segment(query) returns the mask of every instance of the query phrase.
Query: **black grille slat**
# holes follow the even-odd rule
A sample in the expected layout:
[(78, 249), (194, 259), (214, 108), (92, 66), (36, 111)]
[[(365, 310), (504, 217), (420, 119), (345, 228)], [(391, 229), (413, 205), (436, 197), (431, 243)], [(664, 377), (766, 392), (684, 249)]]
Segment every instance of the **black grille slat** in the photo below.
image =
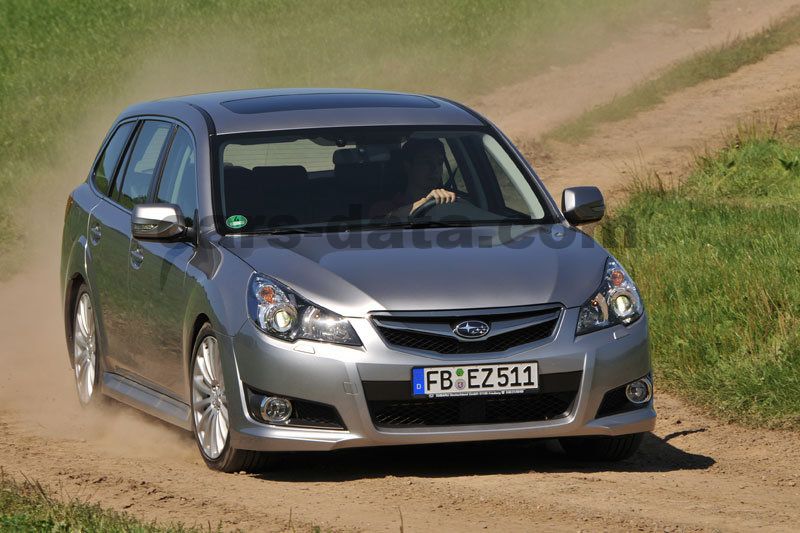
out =
[(403, 347), (434, 352), (442, 354), (465, 354), (498, 352), (507, 350), (511, 348), (545, 339), (552, 335), (558, 321), (558, 318), (552, 320), (504, 333), (479, 341), (461, 341), (455, 338), (406, 330), (402, 330), (378, 326), (376, 327), (388, 344)]
[(405, 401), (369, 401), (368, 405), (373, 422), (378, 427), (448, 426), (455, 425), (526, 422), (550, 420), (567, 416), (578, 391), (565, 392), (475, 397), (433, 398)]
[(339, 416), (335, 409), (331, 406), (321, 404), (313, 402), (309, 402), (298, 400), (293, 401), (293, 413), (289, 423), (293, 425), (335, 428), (342, 429), (343, 425)]

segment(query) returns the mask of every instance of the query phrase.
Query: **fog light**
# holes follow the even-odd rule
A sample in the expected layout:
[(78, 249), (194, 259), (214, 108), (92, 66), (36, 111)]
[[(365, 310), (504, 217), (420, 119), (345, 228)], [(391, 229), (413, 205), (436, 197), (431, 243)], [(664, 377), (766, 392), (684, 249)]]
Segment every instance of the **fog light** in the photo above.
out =
[(652, 397), (652, 382), (647, 376), (638, 380), (632, 382), (627, 385), (625, 390), (627, 399), (634, 404), (643, 404), (649, 402)]
[(288, 420), (292, 413), (292, 403), (287, 399), (279, 397), (264, 397), (260, 403), (260, 413), (263, 419), (269, 422), (284, 422)]

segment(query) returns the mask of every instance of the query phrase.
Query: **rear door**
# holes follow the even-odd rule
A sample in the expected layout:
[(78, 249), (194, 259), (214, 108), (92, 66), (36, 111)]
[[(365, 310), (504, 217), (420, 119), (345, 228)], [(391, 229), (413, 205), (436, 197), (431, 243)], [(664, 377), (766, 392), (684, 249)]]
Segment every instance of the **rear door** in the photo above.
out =
[[(188, 240), (172, 242), (138, 241), (134, 239), (131, 246), (141, 260), (131, 263), (130, 288), (131, 316), (140, 333), (135, 344), (137, 368), (146, 385), (183, 401), (188, 379), (183, 364), (183, 326), (192, 279), (186, 275), (189, 262), (195, 254), (195, 243)], [(172, 140), (154, 196), (153, 202), (174, 204), (180, 208), (190, 229), (196, 226), (197, 197), (194, 141), (190, 133), (182, 127), (178, 127)]]
[(136, 120), (119, 125), (111, 136), (96, 164), (91, 179), (92, 187), (102, 198), (89, 214), (88, 233), (87, 273), (100, 329), (100, 347), (105, 371), (113, 367), (113, 355), (119, 352), (122, 310), (127, 297), (128, 259), (130, 215), (109, 198), (114, 181), (124, 160), (123, 156), (137, 125)]

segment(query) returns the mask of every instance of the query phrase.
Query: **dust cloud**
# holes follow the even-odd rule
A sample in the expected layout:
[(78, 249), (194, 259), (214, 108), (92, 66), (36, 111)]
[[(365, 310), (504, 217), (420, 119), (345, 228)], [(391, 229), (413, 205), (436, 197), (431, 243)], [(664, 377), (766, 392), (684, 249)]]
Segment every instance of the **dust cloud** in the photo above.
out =
[(15, 214), (26, 232), (17, 252), (25, 260), (14, 277), (0, 284), (0, 304), (5, 309), (0, 323), (0, 360), (4, 369), (0, 376), (0, 410), (5, 420), (24, 427), (31, 434), (62, 439), (91, 441), (93, 449), (124, 457), (170, 457), (183, 461), (196, 462), (200, 460), (191, 435), (115, 402), (86, 409), (80, 406), (68, 357), (60, 299), (59, 272), (63, 216), (67, 194), (85, 178), (98, 147), (117, 114), (130, 103), (182, 94), (229, 88), (217, 80), (217, 75), (235, 79), (232, 73), (243, 68), (244, 56), (221, 56), (215, 64), (205, 60), (200, 64), (194, 59), (209, 56), (210, 51), (201, 42), (184, 49), (173, 48), (167, 53), (150, 52), (126, 84), (124, 95), (91, 105), (92, 112), (58, 148), (60, 165), (38, 169), (37, 180), (48, 185), (37, 189), (27, 205), (17, 207)]

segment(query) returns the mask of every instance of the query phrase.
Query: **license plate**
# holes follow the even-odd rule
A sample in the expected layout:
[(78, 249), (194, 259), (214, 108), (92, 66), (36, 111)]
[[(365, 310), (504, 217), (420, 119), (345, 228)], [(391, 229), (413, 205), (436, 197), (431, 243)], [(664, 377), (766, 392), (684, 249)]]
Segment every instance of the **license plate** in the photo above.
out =
[(474, 395), (487, 395), (521, 393), (538, 389), (538, 365), (535, 361), (527, 363), (478, 365), (419, 368), (413, 368), (412, 373), (413, 396), (425, 395), (441, 397), (445, 396)]

